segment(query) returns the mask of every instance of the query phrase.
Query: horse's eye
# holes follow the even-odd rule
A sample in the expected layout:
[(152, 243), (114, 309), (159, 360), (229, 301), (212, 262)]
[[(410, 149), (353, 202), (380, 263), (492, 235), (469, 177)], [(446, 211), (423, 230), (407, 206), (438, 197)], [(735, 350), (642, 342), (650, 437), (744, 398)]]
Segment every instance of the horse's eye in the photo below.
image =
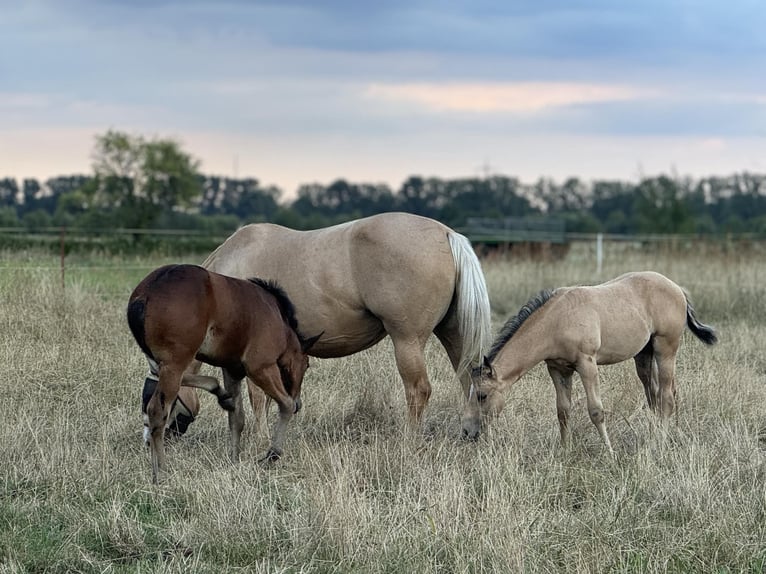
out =
[(486, 401), (487, 397), (487, 393), (483, 391), (478, 391), (477, 394), (477, 398), (478, 402), (482, 403)]

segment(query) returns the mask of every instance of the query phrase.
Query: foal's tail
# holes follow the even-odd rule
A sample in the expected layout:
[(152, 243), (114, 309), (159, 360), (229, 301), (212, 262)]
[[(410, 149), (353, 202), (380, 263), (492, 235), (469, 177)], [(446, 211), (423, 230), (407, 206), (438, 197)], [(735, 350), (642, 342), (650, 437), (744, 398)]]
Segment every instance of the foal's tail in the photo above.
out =
[(146, 342), (145, 333), (145, 317), (146, 305), (144, 299), (135, 299), (129, 302), (127, 309), (127, 321), (134, 338), (141, 349), (150, 360), (154, 360), (153, 356)]
[(456, 371), (459, 376), (469, 368), (472, 361), (479, 362), (483, 353), (491, 341), (491, 322), (489, 296), (480, 263), (468, 239), (457, 232), (450, 231), (448, 236), (457, 272), (456, 287), (457, 307), (456, 312), (462, 343), (461, 357)]
[(703, 342), (708, 345), (713, 345), (718, 342), (718, 337), (716, 331), (711, 327), (700, 322), (697, 318), (688, 293), (684, 289), (684, 293), (686, 300), (686, 309), (687, 325), (693, 334)]

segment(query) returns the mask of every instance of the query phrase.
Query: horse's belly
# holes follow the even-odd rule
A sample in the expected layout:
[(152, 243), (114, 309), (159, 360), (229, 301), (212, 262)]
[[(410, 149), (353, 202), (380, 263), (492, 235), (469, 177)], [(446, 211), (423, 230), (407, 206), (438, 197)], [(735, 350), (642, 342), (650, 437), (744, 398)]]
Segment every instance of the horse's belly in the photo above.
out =
[(333, 358), (346, 356), (371, 347), (384, 338), (386, 333), (382, 323), (376, 318), (367, 314), (367, 317), (351, 317), (341, 318), (335, 317), (325, 322), (319, 320), (314, 316), (304, 322), (299, 322), (299, 328), (302, 334), (307, 337), (323, 332), (321, 337), (308, 353), (313, 356), (323, 358)]
[(597, 350), (596, 361), (598, 365), (606, 365), (615, 364), (632, 358), (640, 352), (645, 347), (651, 335), (647, 332), (635, 332), (621, 338), (602, 339), (602, 346)]

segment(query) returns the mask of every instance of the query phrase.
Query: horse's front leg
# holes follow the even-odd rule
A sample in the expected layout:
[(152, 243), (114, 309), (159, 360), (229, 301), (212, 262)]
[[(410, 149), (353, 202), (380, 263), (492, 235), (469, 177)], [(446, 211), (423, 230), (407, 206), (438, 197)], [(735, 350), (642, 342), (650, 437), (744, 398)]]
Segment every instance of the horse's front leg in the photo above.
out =
[(570, 445), (571, 437), (571, 431), (569, 424), (572, 403), (571, 398), (571, 393), (572, 371), (563, 372), (548, 363), (548, 371), (554, 384), (556, 394), (557, 416), (559, 422), (561, 441), (562, 446), (566, 448)]
[(285, 389), (278, 365), (275, 364), (260, 371), (253, 373), (248, 373), (248, 377), (263, 390), (265, 394), (276, 402), (279, 410), (279, 414), (272, 433), (271, 444), (265, 456), (261, 458), (261, 462), (276, 461), (282, 456), (287, 427), (296, 410), (296, 402)]
[(232, 396), (221, 387), (218, 380), (215, 377), (186, 372), (182, 379), (182, 386), (202, 389), (216, 396), (219, 404), (224, 410), (231, 411), (235, 410), (235, 402)]
[(223, 373), (224, 385), (230, 404), (234, 408), (228, 409), (228, 420), (230, 435), (230, 457), (233, 464), (237, 464), (240, 459), (240, 440), (242, 431), (244, 427), (244, 411), (242, 403), (241, 386), (242, 377), (237, 377), (224, 368)]
[(261, 389), (248, 378), (247, 381), (248, 393), (252, 409), (257, 421), (258, 433), (264, 435), (268, 435), (268, 428), (267, 424), (268, 418), (268, 413), (271, 400)]
[(591, 355), (583, 355), (577, 360), (576, 369), (581, 378), (585, 390), (588, 410), (591, 421), (597, 429), (604, 443), (610, 454), (614, 454), (606, 429), (604, 411), (599, 391), (599, 375), (595, 357)]

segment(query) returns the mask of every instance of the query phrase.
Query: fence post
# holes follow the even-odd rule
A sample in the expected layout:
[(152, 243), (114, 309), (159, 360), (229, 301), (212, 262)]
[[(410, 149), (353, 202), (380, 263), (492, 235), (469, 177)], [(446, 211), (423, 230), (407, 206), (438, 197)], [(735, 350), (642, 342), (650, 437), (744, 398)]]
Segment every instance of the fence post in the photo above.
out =
[(596, 250), (597, 270), (597, 274), (600, 275), (602, 271), (603, 261), (603, 234), (599, 232), (596, 237)]
[(65, 288), (65, 231), (66, 227), (62, 226), (60, 232), (60, 272), (61, 284), (62, 292)]

